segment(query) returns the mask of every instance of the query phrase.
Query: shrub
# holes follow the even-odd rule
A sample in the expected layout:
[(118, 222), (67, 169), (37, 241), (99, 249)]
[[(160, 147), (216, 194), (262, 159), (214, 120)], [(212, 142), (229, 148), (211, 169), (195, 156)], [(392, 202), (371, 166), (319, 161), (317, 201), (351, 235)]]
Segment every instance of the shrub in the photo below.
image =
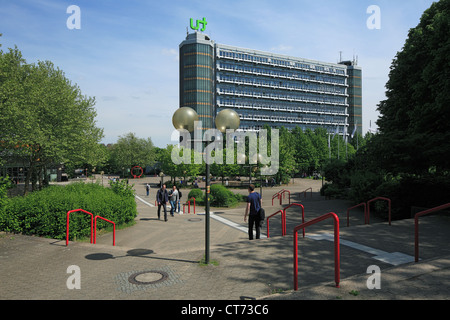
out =
[(4, 223), (5, 215), (5, 209), (9, 202), (9, 200), (7, 196), (7, 191), (9, 187), (10, 189), (11, 183), (8, 177), (2, 178), (4, 177), (0, 177), (0, 229)]
[(193, 197), (196, 199), (196, 204), (202, 204), (204, 201), (204, 195), (202, 190), (200, 189), (193, 189), (189, 192), (188, 197), (186, 200), (187, 201)]
[[(450, 182), (447, 176), (426, 175), (422, 176), (409, 175), (405, 175), (395, 178), (393, 178), (379, 185), (376, 191), (377, 196), (383, 196), (391, 199), (392, 203), (392, 219), (399, 219), (410, 218), (411, 214), (411, 207), (415, 206), (417, 207), (432, 208), (443, 204), (448, 203), (448, 196), (450, 193)], [(385, 217), (386, 210), (382, 210), (382, 216)]]
[[(58, 239), (65, 239), (67, 212), (71, 210), (82, 209), (115, 222), (117, 226), (133, 221), (137, 214), (136, 205), (131, 187), (118, 183), (107, 189), (97, 184), (74, 183), (66, 186), (51, 186), (39, 191), (34, 192), (25, 197), (18, 197), (11, 199), (0, 222), (0, 230), (11, 232), (42, 236)], [(70, 230), (69, 235), (70, 239), (91, 235), (90, 217), (81, 213), (72, 213), (70, 217)], [(101, 220), (97, 220), (97, 229), (101, 229), (109, 224)]]
[(368, 171), (355, 171), (351, 177), (351, 189), (349, 193), (349, 198), (356, 204), (367, 201), (378, 196), (376, 189), (383, 183), (383, 177), (376, 173)]
[(338, 186), (333, 183), (334, 184), (324, 184), (320, 191), (320, 194), (323, 196), (333, 198), (345, 198), (346, 193)]
[[(235, 194), (229, 190), (224, 186), (220, 184), (213, 184), (210, 188), (210, 205), (217, 207), (228, 207), (235, 206), (239, 202), (245, 200), (243, 196), (237, 193)], [(205, 205), (205, 195), (201, 189), (192, 189), (188, 196), (188, 200), (192, 197), (196, 198), (196, 205)]]
[(236, 205), (238, 201), (237, 197), (229, 190), (224, 186), (220, 184), (213, 184), (215, 185), (211, 185), (211, 204), (212, 206), (221, 207), (228, 207)]

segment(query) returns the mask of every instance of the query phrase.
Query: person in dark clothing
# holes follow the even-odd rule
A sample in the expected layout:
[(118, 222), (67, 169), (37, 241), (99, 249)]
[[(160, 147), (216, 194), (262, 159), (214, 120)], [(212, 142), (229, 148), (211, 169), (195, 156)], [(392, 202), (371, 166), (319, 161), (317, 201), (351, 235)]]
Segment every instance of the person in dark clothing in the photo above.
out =
[(160, 216), (161, 206), (163, 206), (164, 214), (164, 220), (167, 221), (167, 209), (166, 205), (169, 200), (168, 199), (168, 193), (166, 189), (166, 185), (164, 183), (161, 188), (158, 191), (156, 195), (156, 200), (158, 204), (158, 219), (160, 219)]
[(248, 230), (249, 240), (253, 240), (253, 225), (255, 225), (256, 233), (256, 239), (260, 239), (260, 229), (261, 225), (260, 220), (259, 211), (262, 206), (262, 200), (258, 192), (254, 192), (255, 186), (251, 183), (248, 189), (249, 195), (247, 198), (247, 205), (244, 218), (244, 222), (247, 222), (247, 216), (249, 216), (248, 223)]

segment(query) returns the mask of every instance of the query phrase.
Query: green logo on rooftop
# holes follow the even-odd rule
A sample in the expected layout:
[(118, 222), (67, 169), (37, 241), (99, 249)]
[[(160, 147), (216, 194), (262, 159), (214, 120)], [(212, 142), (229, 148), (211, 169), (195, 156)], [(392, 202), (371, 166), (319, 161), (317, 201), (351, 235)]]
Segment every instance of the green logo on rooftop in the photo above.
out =
[(199, 30), (201, 24), (202, 26), (200, 30), (200, 31), (204, 31), (207, 24), (207, 22), (205, 18), (203, 16), (203, 20), (196, 20), (196, 24), (194, 27), (193, 22), (193, 18), (190, 18), (190, 25), (191, 29), (195, 30)]

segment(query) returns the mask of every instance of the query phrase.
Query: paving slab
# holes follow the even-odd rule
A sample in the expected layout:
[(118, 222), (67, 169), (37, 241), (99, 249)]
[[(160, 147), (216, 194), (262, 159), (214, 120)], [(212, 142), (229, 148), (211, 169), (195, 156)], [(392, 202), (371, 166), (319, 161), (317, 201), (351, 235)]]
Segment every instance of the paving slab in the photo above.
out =
[[(291, 189), (291, 201), (296, 201), (304, 206), (307, 221), (330, 211), (337, 213), (341, 222), (340, 237), (342, 241), (340, 253), (340, 288), (334, 288), (334, 258), (333, 245), (328, 236), (333, 232), (332, 219), (306, 230), (306, 238), (299, 236), (299, 291), (293, 291), (293, 228), (301, 222), (301, 210), (292, 207), (287, 214), (287, 235), (282, 238), (280, 218), (270, 222), (270, 238), (249, 241), (244, 220), (244, 204), (234, 208), (212, 208), (210, 246), (211, 258), (217, 265), (202, 266), (199, 262), (205, 254), (205, 221), (204, 208), (196, 208), (197, 214), (176, 214), (167, 221), (157, 219), (156, 207), (152, 204), (155, 188), (147, 198), (144, 186), (148, 180), (142, 179), (135, 184), (136, 194), (142, 199), (136, 199), (138, 213), (135, 226), (116, 231), (116, 246), (112, 246), (112, 233), (99, 235), (97, 244), (70, 241), (67, 247), (65, 241), (4, 233), (0, 235), (0, 299), (79, 300), (93, 299), (110, 300), (249, 300), (258, 299), (267, 300), (328, 299), (333, 300), (448, 299), (450, 295), (450, 252), (448, 248), (450, 223), (448, 217), (433, 216), (420, 218), (420, 263), (411, 263), (407, 259), (397, 264), (387, 258), (402, 258), (414, 256), (414, 220), (393, 221), (391, 226), (382, 220), (371, 216), (371, 225), (364, 225), (363, 211), (352, 211), (349, 228), (346, 227), (346, 209), (352, 204), (339, 200), (326, 200), (319, 195), (320, 181), (296, 179), (296, 184), (285, 187)], [(287, 205), (271, 204), (272, 195), (284, 188), (274, 188), (263, 189), (265, 213), (275, 212)], [(381, 274), (381, 289), (368, 290), (368, 266), (379, 266)], [(79, 267), (80, 289), (70, 289), (76, 282), (72, 266)], [(312, 199), (301, 192), (309, 186), (313, 187)], [(245, 194), (246, 190), (234, 190)], [(188, 194), (187, 188), (182, 195)], [(379, 258), (385, 253), (384, 260)]]

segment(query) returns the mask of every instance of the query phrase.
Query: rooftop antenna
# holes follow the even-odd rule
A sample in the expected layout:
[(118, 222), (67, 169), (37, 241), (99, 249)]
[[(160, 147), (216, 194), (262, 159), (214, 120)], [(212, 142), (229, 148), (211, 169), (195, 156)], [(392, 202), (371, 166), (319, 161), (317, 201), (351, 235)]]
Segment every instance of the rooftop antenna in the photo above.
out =
[(342, 62), (342, 51), (339, 51), (340, 55), (340, 59), (338, 63)]

